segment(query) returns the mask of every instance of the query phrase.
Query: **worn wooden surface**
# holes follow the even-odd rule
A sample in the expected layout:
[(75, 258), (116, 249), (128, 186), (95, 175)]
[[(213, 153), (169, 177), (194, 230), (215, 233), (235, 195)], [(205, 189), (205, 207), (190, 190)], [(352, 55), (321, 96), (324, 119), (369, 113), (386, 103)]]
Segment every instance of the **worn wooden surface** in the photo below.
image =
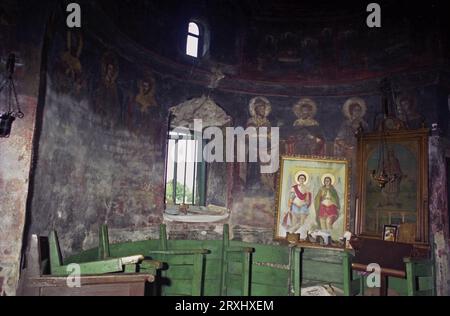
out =
[(233, 246), (250, 247), (254, 249), (251, 268), (251, 296), (285, 296), (289, 295), (290, 277), (289, 261), (290, 257), (288, 248), (283, 246), (252, 244), (236, 241), (231, 241), (230, 245)]
[(348, 296), (359, 295), (365, 295), (365, 292), (373, 292), (375, 290), (381, 295), (424, 296), (432, 296), (436, 295), (434, 264), (431, 259), (403, 257), (403, 254), (400, 252), (397, 259), (404, 263), (404, 269), (399, 270), (388, 268), (381, 266), (381, 287), (376, 289), (366, 289), (365, 278), (354, 271), (359, 271), (366, 272), (367, 264), (355, 263), (351, 261), (356, 259), (352, 254), (346, 253), (344, 260), (344, 295)]
[(435, 271), (434, 262), (431, 260), (418, 259), (410, 258), (405, 258), (404, 261), (406, 266), (407, 282), (407, 296), (433, 296), (436, 294), (435, 279)]
[[(40, 240), (46, 241), (33, 234), (30, 241), (30, 246), (26, 260), (26, 266), (22, 273), (19, 289), (19, 295), (30, 296), (111, 296), (143, 296), (145, 292), (146, 283), (154, 282), (155, 278), (153, 274), (145, 273), (123, 273), (96, 275), (87, 276), (83, 275), (79, 277), (79, 287), (70, 287), (67, 281), (74, 282), (73, 278), (53, 275), (43, 275), (46, 271), (45, 263), (48, 256), (49, 255), (39, 250), (46, 247), (40, 244)], [(134, 256), (133, 257), (121, 258), (128, 262), (133, 262), (142, 258)], [(57, 246), (57, 243), (52, 246)], [(63, 259), (59, 257), (59, 260)]]
[(161, 272), (160, 276), (157, 280), (157, 285), (161, 295), (184, 296), (200, 296), (204, 295), (205, 273), (205, 266), (206, 256), (211, 250), (200, 247), (186, 248), (172, 247), (167, 238), (166, 225), (160, 225), (160, 236), (158, 249), (148, 249), (147, 254), (152, 258), (164, 262), (166, 266)]
[(378, 264), (384, 269), (405, 271), (405, 265), (402, 259), (409, 257), (413, 257), (415, 254), (415, 248), (413, 244), (409, 244), (396, 242), (390, 242), (381, 240), (366, 238), (358, 238), (350, 242), (356, 253), (352, 263), (367, 265), (374, 263)]
[(67, 284), (67, 278), (63, 277), (52, 277), (48, 276), (36, 277), (29, 278), (29, 287), (38, 289), (39, 296), (144, 296), (145, 292), (145, 283), (154, 281), (154, 276), (146, 274), (117, 274), (113, 275), (89, 276), (80, 276), (80, 287), (69, 287)]
[(343, 289), (344, 280), (343, 277), (343, 270), (344, 252), (340, 251), (323, 249), (323, 250), (303, 248), (301, 255), (301, 287), (306, 287), (321, 284), (330, 284), (338, 288)]
[(109, 245), (109, 236), (108, 229), (107, 225), (101, 225), (99, 229), (99, 240), (98, 257), (99, 259), (103, 259), (110, 258), (111, 257)]
[(98, 256), (97, 260), (116, 259), (120, 259), (123, 266), (125, 265), (124, 272), (131, 273), (135, 272), (148, 273), (153, 275), (157, 275), (157, 270), (162, 268), (162, 262), (154, 260), (145, 259), (145, 257), (141, 254), (130, 256), (120, 256), (119, 258), (112, 256), (110, 248), (108, 227), (105, 223), (99, 227), (99, 237)]
[(221, 251), (220, 272), (221, 276), (220, 283), (221, 284), (220, 291), (220, 296), (251, 296), (251, 273), (252, 255), (255, 249), (251, 247), (230, 246), (229, 225), (225, 224), (223, 228), (223, 234)]
[[(81, 275), (91, 275), (120, 272), (127, 272), (129, 273), (138, 272), (139, 264), (144, 260), (144, 256), (140, 254), (130, 254), (127, 256), (116, 258), (109, 258), (110, 253), (108, 237), (107, 226), (103, 225), (100, 230), (100, 246), (98, 252), (99, 257), (104, 260), (97, 260), (86, 262), (76, 262), (79, 266)], [(50, 267), (50, 274), (57, 276), (67, 276), (70, 272), (69, 265), (65, 265), (62, 256), (56, 232), (52, 231), (48, 238), (49, 257)], [(146, 268), (151, 267), (147, 261)]]

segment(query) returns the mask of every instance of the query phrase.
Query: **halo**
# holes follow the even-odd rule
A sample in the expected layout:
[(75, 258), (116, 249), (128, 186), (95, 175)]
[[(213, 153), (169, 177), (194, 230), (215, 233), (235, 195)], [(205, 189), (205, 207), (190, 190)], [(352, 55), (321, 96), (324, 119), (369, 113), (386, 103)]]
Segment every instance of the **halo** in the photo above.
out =
[(308, 173), (302, 170), (300, 171), (295, 174), (295, 178), (294, 179), (297, 184), (299, 184), (298, 179), (298, 178), (300, 175), (304, 175), (306, 179), (304, 183), (305, 185), (307, 184), (309, 180), (309, 176)]
[(325, 178), (329, 177), (330, 178), (332, 183), (330, 184), (335, 185), (336, 181), (335, 176), (333, 174), (327, 173), (323, 175), (322, 174), (321, 180), (321, 184), (324, 185), (324, 182)]
[[(401, 111), (416, 111), (417, 105), (417, 101), (412, 95), (406, 94), (402, 94), (396, 98), (397, 109), (399, 106)], [(401, 104), (402, 101), (405, 100), (405, 99), (409, 101), (409, 105), (408, 108), (404, 108)]]
[(406, 99), (410, 101), (411, 105), (414, 103), (415, 103), (415, 98), (408, 94), (406, 94), (405, 93), (400, 95), (396, 98), (397, 103), (400, 104), (400, 102)]
[(108, 64), (110, 64), (114, 66), (114, 72), (117, 73), (119, 65), (117, 57), (113, 52), (109, 51), (108, 51), (104, 53), (101, 60), (102, 68), (102, 72), (103, 70), (106, 74), (106, 68)]
[(256, 105), (256, 101), (259, 100), (263, 101), (265, 104), (265, 117), (266, 117), (271, 113), (272, 109), (270, 102), (266, 97), (259, 96), (252, 99), (251, 100), (249, 104), (249, 111), (251, 116), (254, 117), (256, 116), (255, 109)]
[(350, 105), (355, 104), (355, 103), (360, 105), (361, 109), (361, 117), (364, 117), (367, 111), (367, 107), (366, 103), (362, 98), (356, 97), (352, 97), (346, 101), (343, 107), (342, 111), (345, 117), (346, 117), (351, 120), (352, 118), (352, 116), (350, 112)]
[(301, 98), (293, 107), (293, 111), (298, 117), (297, 112), (301, 110), (301, 108), (305, 106), (306, 105), (310, 105), (312, 109), (311, 113), (311, 117), (313, 117), (316, 115), (317, 111), (317, 103), (313, 100), (309, 98)]
[(140, 86), (144, 81), (149, 83), (151, 86), (151, 88), (152, 92), (155, 88), (155, 80), (151, 71), (147, 70), (146, 70), (137, 81), (137, 87), (140, 88)]

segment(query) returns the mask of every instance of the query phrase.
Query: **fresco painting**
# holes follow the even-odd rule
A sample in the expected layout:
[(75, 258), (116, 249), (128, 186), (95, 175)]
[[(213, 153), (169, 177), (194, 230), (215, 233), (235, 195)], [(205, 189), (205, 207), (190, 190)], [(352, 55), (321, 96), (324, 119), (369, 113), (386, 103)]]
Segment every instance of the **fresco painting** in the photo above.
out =
[[(418, 148), (414, 143), (394, 144), (390, 144), (387, 149), (385, 164), (387, 174), (397, 174), (396, 179), (386, 185), (384, 188), (380, 189), (372, 178), (367, 177), (366, 184), (366, 214), (364, 222), (367, 233), (382, 233), (384, 225), (407, 223), (415, 223), (417, 219), (417, 193), (418, 173), (419, 167), (417, 158), (418, 156)], [(369, 152), (367, 164), (367, 170), (377, 170), (381, 147), (375, 145), (368, 148)]]

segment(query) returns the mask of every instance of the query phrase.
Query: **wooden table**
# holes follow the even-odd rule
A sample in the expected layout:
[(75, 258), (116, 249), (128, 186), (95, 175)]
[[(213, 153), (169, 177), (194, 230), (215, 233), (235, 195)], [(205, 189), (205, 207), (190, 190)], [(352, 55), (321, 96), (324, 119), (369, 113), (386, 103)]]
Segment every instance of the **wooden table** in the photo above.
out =
[(153, 282), (155, 279), (153, 275), (147, 274), (130, 274), (120, 273), (120, 274), (85, 276), (80, 277), (80, 287), (74, 287), (72, 288), (67, 285), (67, 277), (42, 276), (29, 278), (27, 286), (29, 290), (28, 294), (42, 296), (143, 296), (145, 293), (145, 286), (147, 282)]
[[(40, 243), (40, 238), (36, 235), (31, 235), (29, 251), (27, 252), (26, 265), (21, 273), (21, 277), (19, 282), (18, 295), (25, 296), (144, 296), (146, 285), (150, 282), (154, 282), (155, 276), (151, 273), (108, 273), (92, 275), (91, 273), (80, 276), (79, 283), (80, 287), (72, 287), (68, 286), (68, 281), (73, 282), (73, 276), (57, 276), (49, 274), (48, 263), (48, 247)], [(42, 263), (47, 262), (47, 264)]]

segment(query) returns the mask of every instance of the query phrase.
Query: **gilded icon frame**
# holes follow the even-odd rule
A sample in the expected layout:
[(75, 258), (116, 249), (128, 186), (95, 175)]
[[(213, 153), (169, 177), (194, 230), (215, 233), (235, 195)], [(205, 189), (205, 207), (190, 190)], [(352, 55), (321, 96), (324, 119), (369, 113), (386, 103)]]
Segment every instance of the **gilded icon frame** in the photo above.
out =
[[(350, 204), (351, 188), (350, 184), (351, 164), (347, 159), (341, 158), (318, 156), (281, 156), (277, 182), (276, 208), (275, 219), (274, 239), (277, 241), (294, 243), (303, 246), (301, 247), (344, 249), (345, 245), (340, 239), (349, 228), (350, 220)], [(298, 222), (289, 226), (289, 228), (284, 225), (283, 217), (287, 216), (289, 200), (295, 199), (296, 192), (294, 188), (296, 180), (293, 180), (300, 171), (308, 174), (309, 179), (305, 185), (307, 188), (306, 192), (310, 191), (310, 200), (309, 211), (304, 223), (298, 223), (299, 214), (290, 216)], [(333, 195), (339, 197), (336, 199), (339, 205), (337, 218), (333, 213), (328, 217), (324, 216), (328, 214), (321, 214), (322, 204), (321, 198), (319, 196), (325, 187), (324, 182), (326, 178), (330, 178), (331, 186), (335, 187)], [(294, 240), (288, 238), (288, 234), (298, 234)], [(321, 233), (329, 231), (331, 239), (325, 240), (326, 234)], [(330, 226), (322, 228), (321, 224)], [(331, 174), (331, 178), (326, 176)], [(320, 239), (315, 237), (320, 235)], [(318, 215), (324, 215), (322, 218)], [(291, 211), (292, 214), (296, 212)]]
[[(417, 130), (405, 130), (369, 133), (361, 136), (358, 141), (358, 188), (356, 198), (356, 206), (355, 225), (357, 235), (369, 238), (381, 239), (384, 225), (400, 225), (404, 223), (416, 223), (416, 229), (413, 244), (428, 246), (429, 241), (428, 234), (428, 142), (429, 129), (422, 128)], [(401, 175), (394, 189), (379, 188), (379, 202), (373, 203), (377, 195), (371, 183), (371, 174), (373, 170), (374, 160), (373, 156), (379, 153), (382, 141), (386, 146), (385, 150), (392, 150), (395, 164), (399, 166), (395, 174)], [(390, 200), (389, 195), (393, 196)]]

